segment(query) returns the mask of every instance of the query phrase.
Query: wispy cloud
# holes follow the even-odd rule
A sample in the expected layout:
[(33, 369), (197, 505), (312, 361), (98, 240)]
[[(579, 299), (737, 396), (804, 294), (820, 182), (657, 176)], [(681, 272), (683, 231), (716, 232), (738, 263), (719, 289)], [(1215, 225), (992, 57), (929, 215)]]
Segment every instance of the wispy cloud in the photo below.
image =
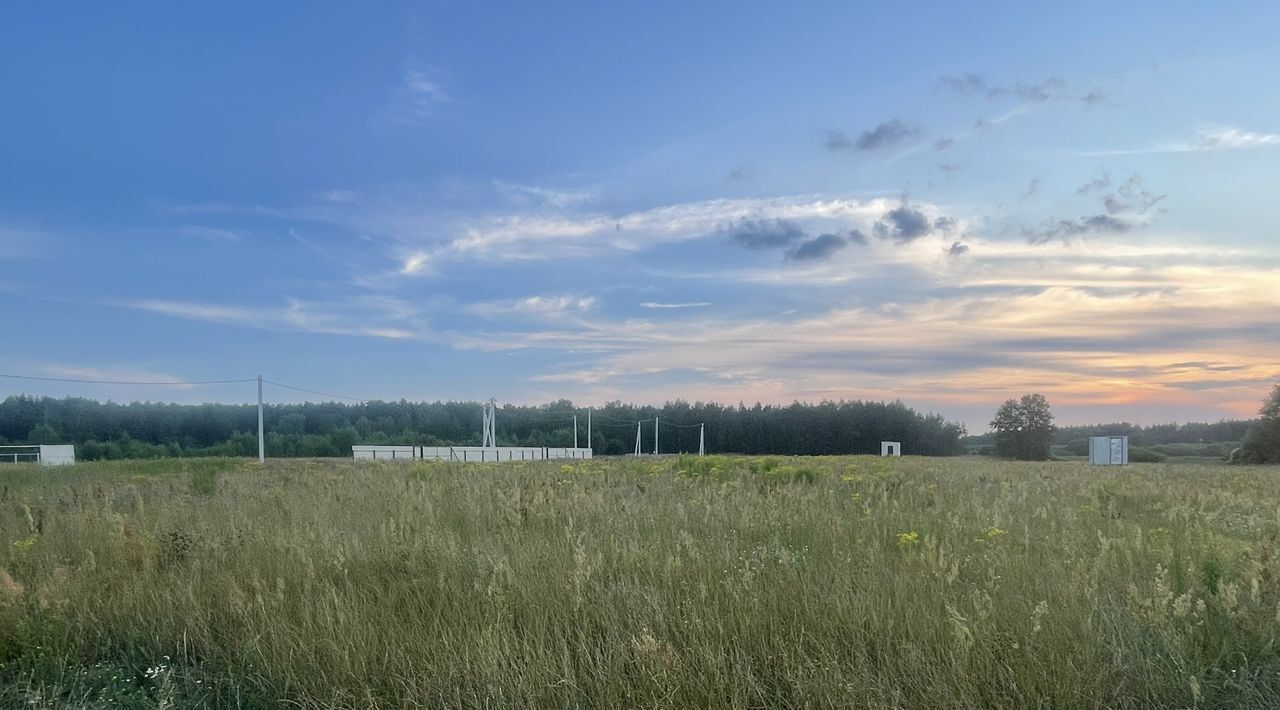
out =
[(596, 303), (595, 297), (570, 295), (536, 295), (522, 298), (473, 303), (464, 307), (465, 312), (492, 319), (502, 319), (513, 316), (546, 319), (557, 319), (573, 316), (578, 316), (592, 309)]
[(527, 185), (496, 180), (492, 182), (496, 188), (512, 202), (518, 205), (542, 204), (552, 207), (561, 208), (589, 201), (596, 195), (592, 191), (577, 189), (560, 189)]
[(453, 99), (445, 86), (447, 74), (439, 68), (411, 65), (403, 71), (398, 85), (391, 92), (390, 106), (384, 117), (395, 123), (417, 124), (432, 118), (442, 105), (449, 103)]
[(637, 305), (643, 308), (652, 309), (679, 309), (700, 308), (710, 306), (711, 302), (694, 302), (674, 303), (652, 302), (643, 302)]
[[(1052, 99), (1069, 97), (1066, 81), (1053, 75), (1037, 82), (1015, 82), (1011, 84), (992, 83), (983, 75), (976, 73), (965, 73), (956, 75), (946, 75), (939, 78), (938, 85), (942, 88), (955, 93), (976, 95), (991, 99), (1011, 97), (1025, 103), (1042, 103)], [(1090, 104), (1101, 100), (1101, 92), (1089, 92), (1080, 99)]]
[(241, 230), (231, 230), (191, 224), (182, 226), (176, 229), (176, 233), (186, 237), (191, 237), (211, 241), (237, 242), (242, 240), (248, 232)]
[(638, 252), (665, 244), (725, 236), (744, 246), (783, 246), (806, 235), (805, 225), (821, 228), (866, 227), (887, 208), (884, 199), (861, 200), (848, 197), (792, 196), (776, 198), (725, 199), (680, 203), (616, 215), (567, 209), (530, 211), (486, 217), (465, 218), (445, 230), (452, 235), (432, 244), (417, 244), (418, 220), (411, 209), (403, 214), (381, 212), (357, 219), (360, 226), (394, 236), (402, 241), (395, 255), (401, 276), (433, 274), (431, 265), (441, 261), (475, 260), (524, 261), (582, 257), (610, 252)]
[(407, 303), (394, 298), (375, 296), (358, 296), (341, 301), (319, 302), (288, 298), (283, 306), (242, 306), (201, 302), (152, 299), (115, 302), (113, 305), (179, 318), (259, 329), (296, 331), (337, 335), (364, 336), (389, 339), (406, 339), (425, 336), (425, 327), (416, 321), (417, 309)]
[[(90, 367), (62, 364), (44, 364), (38, 370), (43, 376), (61, 378), (112, 381), (169, 383), (178, 386), (182, 382), (197, 378), (186, 378), (176, 375), (151, 369), (130, 366), (122, 367)], [(179, 386), (184, 390), (191, 386)]]
[(1228, 126), (1207, 126), (1199, 129), (1193, 139), (1185, 141), (1161, 143), (1149, 147), (1087, 151), (1079, 154), (1088, 157), (1146, 154), (1199, 152), (1210, 151), (1239, 150), (1280, 146), (1280, 134), (1254, 132)]

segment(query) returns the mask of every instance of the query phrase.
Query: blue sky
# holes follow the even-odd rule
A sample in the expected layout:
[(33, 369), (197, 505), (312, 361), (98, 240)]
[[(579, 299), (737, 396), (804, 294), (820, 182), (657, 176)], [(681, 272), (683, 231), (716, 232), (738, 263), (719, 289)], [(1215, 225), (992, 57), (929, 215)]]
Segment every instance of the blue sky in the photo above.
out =
[[(607, 401), (896, 399), (964, 421), (978, 431), (1005, 397), (1045, 391), (1063, 421), (1186, 421), (1250, 415), (1280, 373), (1280, 261), (1272, 192), (1280, 174), (1280, 94), (1270, 89), (1280, 64), (1275, 3), (1164, 4), (1157, 10), (1109, 3), (898, 6), (843, 3), (447, 4), (397, 3), (29, 3), (0, 7), (0, 300), (9, 325), (0, 371), (38, 376), (160, 380), (266, 377), (325, 391), (377, 398)], [(251, 387), (156, 388), (5, 381), (0, 391), (131, 399), (247, 401)]]

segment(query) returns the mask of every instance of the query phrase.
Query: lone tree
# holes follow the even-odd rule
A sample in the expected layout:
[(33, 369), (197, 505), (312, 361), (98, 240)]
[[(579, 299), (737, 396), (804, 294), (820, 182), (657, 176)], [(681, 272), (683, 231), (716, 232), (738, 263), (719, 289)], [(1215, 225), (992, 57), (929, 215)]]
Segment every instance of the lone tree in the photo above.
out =
[(1280, 383), (1278, 383), (1264, 402), (1260, 410), (1262, 418), (1251, 426), (1243, 439), (1240, 452), (1240, 461), (1247, 463), (1280, 463)]
[(1003, 404), (990, 424), (995, 434), (995, 455), (1022, 460), (1046, 460), (1050, 458), (1050, 444), (1054, 418), (1047, 400), (1042, 394), (1026, 394), (1020, 400), (1010, 399)]

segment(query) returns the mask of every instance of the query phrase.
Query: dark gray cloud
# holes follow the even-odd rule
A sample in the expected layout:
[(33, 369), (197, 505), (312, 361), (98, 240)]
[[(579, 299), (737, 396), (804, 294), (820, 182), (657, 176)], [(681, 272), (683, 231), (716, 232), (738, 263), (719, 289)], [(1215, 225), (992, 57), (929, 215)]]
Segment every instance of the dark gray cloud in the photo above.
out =
[(738, 166), (729, 171), (729, 177), (732, 179), (739, 180), (748, 179), (754, 176), (750, 168), (746, 166)]
[(975, 73), (964, 73), (957, 75), (946, 75), (939, 78), (938, 83), (941, 87), (960, 93), (970, 93), (985, 94), (989, 88), (984, 77)]
[(949, 231), (956, 227), (957, 223), (955, 218), (948, 216), (941, 216), (933, 223), (933, 228), (940, 231)]
[(919, 126), (909, 125), (897, 119), (893, 119), (877, 126), (873, 129), (862, 132), (855, 143), (856, 150), (861, 151), (873, 150), (894, 145), (903, 141), (921, 134), (922, 130)]
[(838, 152), (852, 149), (854, 145), (843, 131), (835, 130), (828, 130), (825, 145), (826, 149), (830, 152)]
[(1108, 214), (1101, 214), (1072, 220), (1060, 220), (1039, 230), (1023, 229), (1023, 233), (1031, 244), (1042, 244), (1059, 239), (1068, 240), (1074, 237), (1085, 236), (1093, 234), (1118, 233), (1128, 232), (1132, 228), (1131, 224)]
[(1033, 83), (1018, 82), (1011, 85), (999, 85), (988, 82), (981, 74), (966, 73), (940, 77), (938, 86), (956, 93), (981, 96), (991, 99), (1013, 96), (1025, 103), (1041, 103), (1061, 96), (1067, 85), (1061, 78), (1051, 76), (1039, 82)]
[(954, 146), (955, 142), (952, 138), (938, 138), (934, 143), (934, 149), (938, 151), (946, 150)]
[(1090, 106), (1103, 102), (1107, 100), (1107, 96), (1101, 92), (1095, 89), (1088, 92), (1080, 96), (1080, 101)]
[(1123, 182), (1116, 186), (1113, 192), (1104, 192), (1112, 186), (1113, 182), (1109, 173), (1104, 173), (1077, 188), (1074, 194), (1081, 195), (1100, 193), (1099, 200), (1107, 214), (1144, 213), (1164, 199), (1166, 195), (1158, 195), (1146, 190), (1144, 178), (1138, 174), (1132, 174)]
[(783, 247), (806, 237), (805, 232), (795, 223), (780, 219), (770, 219), (748, 220), (744, 218), (728, 229), (728, 237), (730, 242), (748, 249), (765, 249)]
[(1021, 197), (1022, 200), (1026, 200), (1035, 196), (1038, 192), (1040, 185), (1040, 179), (1037, 178), (1030, 180), (1024, 193)]
[(892, 238), (900, 243), (910, 242), (929, 233), (933, 226), (928, 217), (921, 212), (904, 204), (886, 213), (875, 225), (873, 230), (876, 236), (883, 239)]
[(802, 261), (825, 259), (848, 246), (850, 241), (847, 237), (837, 234), (826, 233), (801, 243), (786, 252), (785, 258), (789, 260)]
[(924, 131), (921, 127), (906, 123), (898, 119), (891, 119), (861, 133), (855, 140), (851, 140), (843, 131), (829, 130), (825, 142), (825, 147), (830, 152), (850, 151), (857, 152), (871, 151), (891, 146), (919, 135)]
[(948, 255), (953, 257), (962, 255), (970, 251), (970, 247), (959, 241), (955, 241), (948, 250)]
[(960, 170), (960, 166), (950, 163), (938, 164), (938, 169), (945, 173), (949, 174)]
[(1116, 188), (1115, 193), (1103, 195), (1100, 199), (1108, 214), (1117, 214), (1129, 212), (1144, 213), (1164, 199), (1166, 195), (1157, 195), (1152, 193), (1144, 188), (1144, 179), (1139, 175), (1135, 174)]

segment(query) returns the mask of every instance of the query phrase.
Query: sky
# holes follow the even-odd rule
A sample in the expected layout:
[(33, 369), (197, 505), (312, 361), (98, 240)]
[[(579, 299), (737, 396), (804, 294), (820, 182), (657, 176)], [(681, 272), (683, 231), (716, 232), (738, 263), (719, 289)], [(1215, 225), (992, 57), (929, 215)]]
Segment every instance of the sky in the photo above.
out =
[[(1280, 179), (1279, 4), (951, 3), (727, 3), (261, 3), (17, 2), (0, 5), (0, 312), (6, 314), (0, 372), (41, 377), (172, 382), (256, 377), (358, 398), (655, 403), (669, 400), (783, 403), (829, 399), (899, 400), (983, 431), (1001, 401), (1030, 391), (1047, 394), (1060, 423), (1205, 421), (1252, 416), (1280, 373), (1280, 246), (1274, 190)], [(253, 384), (167, 387), (0, 380), (0, 392), (188, 402), (254, 400)], [(271, 387), (270, 402), (323, 398)]]

